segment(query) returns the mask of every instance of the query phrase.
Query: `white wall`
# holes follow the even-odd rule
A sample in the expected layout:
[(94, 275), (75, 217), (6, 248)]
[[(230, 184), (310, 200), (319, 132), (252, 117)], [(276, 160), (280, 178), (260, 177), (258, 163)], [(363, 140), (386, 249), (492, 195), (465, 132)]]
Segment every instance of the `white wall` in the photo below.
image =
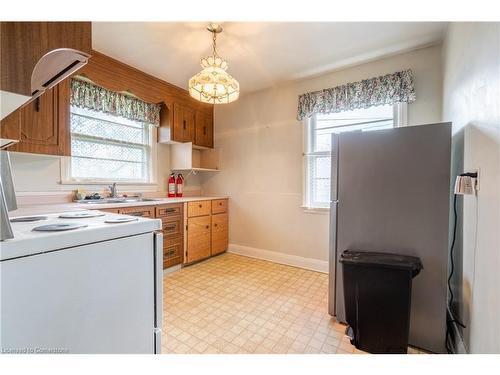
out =
[[(85, 189), (90, 192), (102, 192), (106, 191), (106, 185), (73, 185), (61, 184), (61, 162), (64, 157), (45, 155), (11, 152), (11, 159), (13, 176), (16, 192), (67, 192), (75, 190), (80, 187)], [(157, 173), (158, 185), (118, 185), (119, 192), (166, 192), (167, 188), (167, 182), (170, 171), (170, 167), (169, 146), (164, 144), (157, 144)], [(190, 176), (186, 181), (186, 190), (200, 190), (199, 176)]]
[[(456, 164), (463, 164), (464, 171), (480, 169), (480, 190), (476, 197), (464, 197), (463, 206), (463, 232), (462, 245), (455, 259), (461, 261), (461, 277), (454, 289), (461, 305), (459, 318), (467, 325), (464, 335), (465, 344), (470, 353), (500, 353), (500, 176), (500, 24), (476, 23), (452, 23), (448, 30), (443, 51), (443, 71), (444, 81), (443, 120), (453, 122), (455, 157)], [(463, 148), (463, 156), (459, 155)]]
[(201, 185), (205, 194), (227, 194), (230, 198), (230, 247), (256, 252), (255, 248), (285, 254), (318, 260), (325, 270), (328, 257), (328, 215), (305, 213), (301, 207), (303, 181), (302, 176), (303, 124), (296, 120), (297, 103), (298, 95), (304, 93), (410, 68), (414, 73), (417, 101), (408, 107), (409, 124), (423, 124), (441, 121), (442, 76), (441, 71), (441, 45), (435, 45), (312, 78), (283, 84), (273, 88), (243, 96), (236, 102), (215, 107), (215, 145), (221, 149), (221, 172), (204, 178)]

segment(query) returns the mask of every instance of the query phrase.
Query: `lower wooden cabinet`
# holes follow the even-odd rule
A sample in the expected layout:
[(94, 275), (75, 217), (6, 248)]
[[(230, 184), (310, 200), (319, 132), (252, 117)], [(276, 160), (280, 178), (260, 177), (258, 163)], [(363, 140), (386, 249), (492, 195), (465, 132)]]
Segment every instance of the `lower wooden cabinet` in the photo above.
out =
[(186, 251), (187, 257), (186, 262), (189, 263), (209, 257), (211, 254), (211, 219), (210, 215), (205, 216), (187, 218), (187, 247)]
[(154, 206), (122, 207), (114, 209), (103, 209), (102, 211), (153, 218), (158, 218), (162, 220), (163, 243), (163, 269), (179, 264), (189, 264), (225, 252), (228, 247), (228, 205), (227, 199), (212, 200), (195, 201), (186, 203), (165, 204)]
[(228, 213), (221, 213), (220, 214), (212, 215), (212, 222), (211, 245), (211, 255), (216, 255), (221, 253), (227, 250), (228, 244)]
[(184, 262), (184, 230), (183, 203), (177, 204), (167, 204), (154, 207), (155, 213), (155, 217), (162, 220), (163, 244), (163, 267), (164, 269)]
[(190, 263), (204, 259), (221, 253), (227, 250), (228, 246), (228, 224), (227, 199), (220, 199), (209, 201), (196, 201), (187, 203), (187, 239), (185, 263)]
[(183, 263), (183, 242), (182, 237), (178, 237), (173, 239), (164, 239), (163, 254), (163, 269), (179, 264)]
[(179, 264), (184, 263), (184, 228), (183, 203), (176, 204), (167, 204), (155, 206), (147, 206), (125, 207), (106, 209), (100, 211), (136, 216), (151, 218), (158, 218), (162, 220), (163, 246), (163, 269)]

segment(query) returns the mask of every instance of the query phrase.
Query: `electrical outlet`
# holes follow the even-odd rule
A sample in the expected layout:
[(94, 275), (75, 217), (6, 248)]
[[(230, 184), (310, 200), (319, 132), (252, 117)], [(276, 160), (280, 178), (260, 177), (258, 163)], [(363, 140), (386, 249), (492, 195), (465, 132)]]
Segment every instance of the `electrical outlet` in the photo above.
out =
[(481, 172), (480, 168), (478, 168), (474, 171), (477, 173), (477, 177), (475, 183), (475, 190), (477, 193), (480, 189), (480, 180)]

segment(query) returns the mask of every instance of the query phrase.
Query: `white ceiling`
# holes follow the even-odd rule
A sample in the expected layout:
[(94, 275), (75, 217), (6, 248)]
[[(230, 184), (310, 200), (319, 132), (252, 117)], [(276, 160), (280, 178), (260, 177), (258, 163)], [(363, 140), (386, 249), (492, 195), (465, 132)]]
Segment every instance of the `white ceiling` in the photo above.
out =
[[(270, 87), (280, 82), (311, 76), (436, 42), (442, 39), (446, 28), (446, 23), (418, 22), (395, 23), (391, 22), (368, 22), (294, 23), (228, 22), (222, 24), (224, 31), (217, 39), (218, 52), (229, 64), (228, 72), (239, 81), (243, 93)], [(199, 60), (211, 53), (211, 34), (205, 30), (207, 23), (136, 22), (93, 22), (93, 48), (103, 53), (183, 88), (187, 88), (188, 79), (200, 70)]]

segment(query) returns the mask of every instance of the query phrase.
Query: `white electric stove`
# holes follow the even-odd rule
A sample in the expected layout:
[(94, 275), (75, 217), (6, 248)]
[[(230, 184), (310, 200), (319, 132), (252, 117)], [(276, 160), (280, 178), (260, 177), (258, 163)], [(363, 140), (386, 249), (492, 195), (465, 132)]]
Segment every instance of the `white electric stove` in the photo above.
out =
[(76, 211), (73, 216), (69, 213), (42, 215), (41, 220), (28, 221), (11, 218), (14, 238), (0, 242), (1, 312), (0, 346), (3, 353), (161, 353), (162, 293), (162, 237), (160, 220), (91, 211)]

